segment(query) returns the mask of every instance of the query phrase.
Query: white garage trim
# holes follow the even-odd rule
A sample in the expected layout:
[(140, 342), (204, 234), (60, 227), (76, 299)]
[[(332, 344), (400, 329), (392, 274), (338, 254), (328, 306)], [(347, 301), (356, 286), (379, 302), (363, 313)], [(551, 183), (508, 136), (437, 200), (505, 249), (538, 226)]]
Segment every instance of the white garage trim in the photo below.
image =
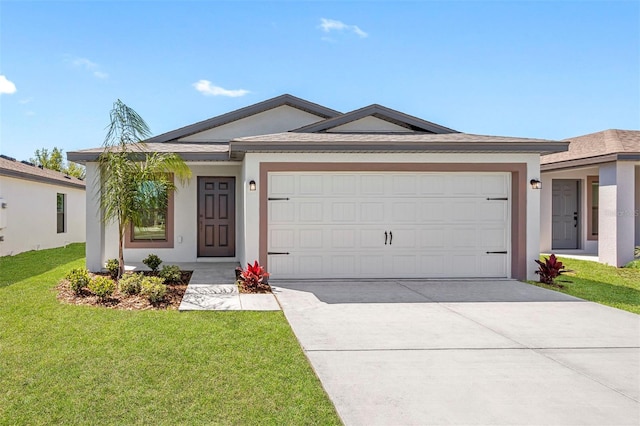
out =
[[(336, 277), (344, 276), (416, 277), (519, 277), (526, 274), (524, 247), (526, 223), (525, 202), (517, 190), (526, 176), (526, 164), (516, 163), (484, 164), (379, 164), (291, 163), (261, 163), (261, 184), (260, 259), (268, 267), (283, 270), (284, 255), (267, 255), (268, 251), (276, 252), (289, 243), (281, 239), (292, 238), (295, 226), (287, 225), (287, 217), (275, 218), (269, 219), (269, 198), (279, 198), (277, 194), (270, 192), (270, 176), (303, 176), (312, 173), (325, 179), (341, 180), (338, 176), (355, 176), (386, 180), (386, 187), (376, 204), (386, 212), (379, 220), (395, 222), (391, 229), (380, 228), (382, 224), (348, 226), (350, 211), (344, 211), (345, 224), (337, 225), (325, 217), (304, 232), (316, 234), (305, 242), (316, 240), (317, 250), (307, 246), (306, 261), (310, 268), (309, 276)], [(455, 181), (457, 177), (491, 177), (494, 182), (501, 181), (499, 193), (452, 196), (455, 194), (412, 194), (408, 188), (402, 195), (402, 185), (393, 188), (393, 180), (403, 177), (417, 176), (422, 179), (441, 178)], [(450, 221), (442, 226), (434, 226), (411, 219), (412, 215), (420, 210), (419, 205), (430, 202), (443, 205), (445, 210), (456, 211), (464, 225), (459, 226)], [(477, 245), (478, 241), (493, 239), (494, 243), (486, 245), (485, 253), (470, 255), (474, 249), (449, 241), (444, 247), (438, 239), (450, 239), (455, 237), (466, 238), (467, 245)], [(347, 210), (362, 207), (376, 199), (375, 194), (357, 194), (350, 202)], [(376, 247), (365, 247), (369, 238), (373, 244), (384, 244), (384, 231), (390, 239), (393, 232), (397, 246), (385, 252)], [(331, 197), (327, 202), (336, 204), (331, 209), (342, 208), (333, 190), (327, 190)], [(337, 247), (345, 253), (322, 253), (329, 246)], [(424, 244), (424, 239), (439, 242), (433, 247)], [(271, 203), (286, 205), (286, 201), (272, 199)], [(325, 268), (313, 270), (312, 266), (323, 263)], [(422, 234), (423, 244), (417, 244), (418, 234)], [(415, 212), (402, 217), (407, 208)], [(468, 214), (479, 208), (485, 213)], [(355, 258), (349, 251), (361, 250)], [(507, 198), (508, 200), (486, 200), (486, 198)], [(477, 207), (481, 198), (486, 204), (482, 207)], [(295, 236), (298, 245), (302, 241), (299, 234)], [(465, 204), (468, 211), (460, 209), (460, 203)], [(338, 217), (342, 212), (333, 212), (331, 216)], [(353, 249), (347, 247), (357, 241)], [(314, 179), (304, 178), (310, 183)], [(330, 268), (326, 262), (333, 262)], [(269, 247), (269, 237), (273, 240)]]

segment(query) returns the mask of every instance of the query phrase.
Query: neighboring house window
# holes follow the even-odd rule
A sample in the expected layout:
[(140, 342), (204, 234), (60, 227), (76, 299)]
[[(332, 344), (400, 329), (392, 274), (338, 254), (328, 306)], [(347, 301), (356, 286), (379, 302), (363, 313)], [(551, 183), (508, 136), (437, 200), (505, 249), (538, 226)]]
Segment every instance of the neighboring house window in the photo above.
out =
[(65, 220), (66, 210), (66, 198), (65, 194), (57, 193), (57, 233), (62, 233), (66, 232)]
[(166, 189), (161, 185), (154, 181), (145, 181), (139, 189), (140, 196), (144, 197), (151, 201), (152, 208), (142, 213), (141, 222), (138, 226), (131, 225), (126, 231), (125, 248), (173, 248), (173, 192), (167, 193)]
[(587, 203), (588, 207), (587, 218), (588, 227), (587, 232), (587, 240), (598, 240), (599, 194), (599, 176), (587, 176)]

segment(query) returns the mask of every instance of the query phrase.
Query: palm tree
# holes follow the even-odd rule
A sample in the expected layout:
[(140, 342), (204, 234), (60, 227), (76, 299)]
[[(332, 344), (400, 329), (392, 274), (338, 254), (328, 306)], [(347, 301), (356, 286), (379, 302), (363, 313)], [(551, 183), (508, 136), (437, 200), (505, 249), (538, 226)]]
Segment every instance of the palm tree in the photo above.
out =
[(172, 153), (145, 152), (145, 145), (143, 141), (151, 135), (148, 125), (135, 111), (118, 99), (114, 104), (110, 114), (110, 122), (104, 144), (104, 149), (98, 160), (100, 171), (100, 204), (103, 214), (102, 220), (106, 224), (114, 222), (118, 223), (119, 243), (118, 255), (119, 265), (119, 278), (124, 272), (124, 257), (123, 253), (125, 233), (128, 226), (141, 226), (145, 213), (160, 206), (166, 208), (167, 202), (167, 194), (177, 189), (173, 179), (174, 175), (182, 184), (191, 177), (191, 171), (184, 161), (176, 154)]

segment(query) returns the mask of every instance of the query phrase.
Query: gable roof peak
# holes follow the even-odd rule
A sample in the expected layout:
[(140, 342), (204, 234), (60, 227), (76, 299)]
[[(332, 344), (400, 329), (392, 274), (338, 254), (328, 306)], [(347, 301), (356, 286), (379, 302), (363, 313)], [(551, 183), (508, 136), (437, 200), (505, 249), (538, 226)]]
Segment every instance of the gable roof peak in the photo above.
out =
[(458, 131), (401, 112), (384, 106), (379, 104), (372, 104), (344, 114), (292, 130), (292, 132), (305, 133), (311, 133), (326, 132), (331, 129), (371, 116), (397, 125), (405, 128), (410, 132), (441, 134), (448, 133), (459, 133)]
[(283, 94), (278, 96), (205, 120), (171, 131), (152, 137), (144, 142), (153, 143), (159, 143), (170, 142), (232, 122), (276, 108), (286, 105), (309, 113), (325, 119), (341, 115), (339, 111), (334, 110), (289, 94)]

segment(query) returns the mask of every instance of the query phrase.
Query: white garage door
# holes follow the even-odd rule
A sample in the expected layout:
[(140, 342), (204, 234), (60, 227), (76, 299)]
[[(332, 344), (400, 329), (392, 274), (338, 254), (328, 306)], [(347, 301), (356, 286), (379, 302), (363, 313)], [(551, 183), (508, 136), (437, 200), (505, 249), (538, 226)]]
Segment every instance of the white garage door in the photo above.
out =
[(508, 277), (510, 261), (510, 175), (506, 173), (325, 173), (274, 172), (268, 174), (268, 268), (274, 278), (413, 278)]

